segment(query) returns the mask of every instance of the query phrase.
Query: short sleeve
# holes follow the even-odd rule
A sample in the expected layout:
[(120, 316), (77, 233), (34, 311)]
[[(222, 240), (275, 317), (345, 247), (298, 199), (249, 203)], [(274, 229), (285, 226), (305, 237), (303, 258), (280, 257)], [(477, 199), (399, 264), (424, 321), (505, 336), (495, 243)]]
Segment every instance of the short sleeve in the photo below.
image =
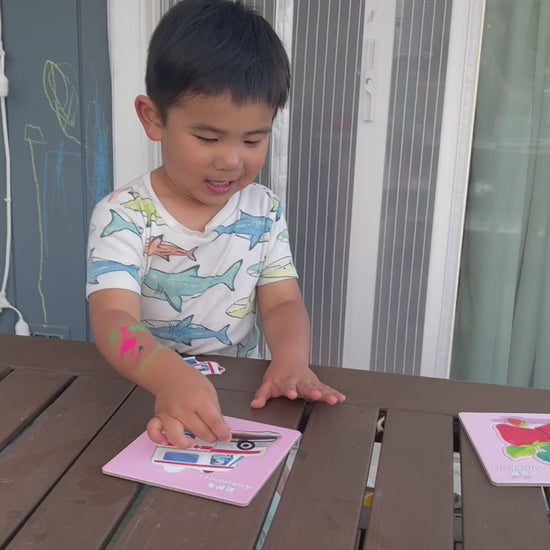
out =
[(289, 242), (289, 236), (288, 229), (282, 206), (276, 197), (272, 195), (272, 198), (278, 206), (275, 213), (267, 250), (260, 276), (257, 285), (263, 285), (287, 279), (298, 278), (293, 259)]
[(146, 256), (144, 252), (145, 228), (141, 216), (134, 216), (119, 205), (112, 203), (106, 198), (97, 204), (92, 213), (88, 238), (87, 261), (87, 274), (86, 295), (87, 299), (93, 292), (105, 289), (121, 289), (128, 290), (141, 294), (141, 282), (144, 276)]

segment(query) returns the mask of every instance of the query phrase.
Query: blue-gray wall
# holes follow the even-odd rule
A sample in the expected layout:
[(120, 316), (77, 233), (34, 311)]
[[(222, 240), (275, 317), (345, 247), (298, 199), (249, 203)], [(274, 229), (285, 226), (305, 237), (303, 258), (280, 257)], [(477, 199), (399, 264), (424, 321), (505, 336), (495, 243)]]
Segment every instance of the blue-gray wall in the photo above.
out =
[[(89, 216), (94, 204), (112, 188), (111, 103), (106, 0), (2, 0), (3, 46), (6, 52), (6, 72), (10, 85), (7, 103), (12, 165), (13, 223), (12, 261), (7, 297), (23, 314), (33, 331), (86, 341), (90, 337), (84, 293), (86, 260), (85, 247)], [(0, 277), (3, 273), (5, 253), (6, 221), (5, 204), (3, 200), (0, 206)], [(16, 315), (5, 309), (0, 315), (0, 332), (13, 333)], [(5, 158), (0, 138), (0, 197), (6, 197)]]

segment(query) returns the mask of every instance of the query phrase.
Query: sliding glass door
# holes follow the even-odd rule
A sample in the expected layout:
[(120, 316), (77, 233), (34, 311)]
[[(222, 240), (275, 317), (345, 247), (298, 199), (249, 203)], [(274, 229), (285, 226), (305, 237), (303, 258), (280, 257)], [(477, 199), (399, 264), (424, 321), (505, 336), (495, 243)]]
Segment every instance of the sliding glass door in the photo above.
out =
[(451, 373), (453, 378), (504, 384), (550, 388), (550, 27), (550, 2), (546, 0), (487, 0), (483, 36), (469, 185), (455, 321)]

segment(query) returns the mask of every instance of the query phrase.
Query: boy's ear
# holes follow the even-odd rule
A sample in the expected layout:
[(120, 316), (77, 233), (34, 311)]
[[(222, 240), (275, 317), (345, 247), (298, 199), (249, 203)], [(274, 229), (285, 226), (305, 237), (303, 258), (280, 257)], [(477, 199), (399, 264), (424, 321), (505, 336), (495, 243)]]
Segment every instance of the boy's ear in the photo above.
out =
[(138, 95), (135, 101), (135, 109), (147, 135), (152, 141), (161, 141), (162, 135), (163, 123), (158, 109), (152, 100), (148, 96)]

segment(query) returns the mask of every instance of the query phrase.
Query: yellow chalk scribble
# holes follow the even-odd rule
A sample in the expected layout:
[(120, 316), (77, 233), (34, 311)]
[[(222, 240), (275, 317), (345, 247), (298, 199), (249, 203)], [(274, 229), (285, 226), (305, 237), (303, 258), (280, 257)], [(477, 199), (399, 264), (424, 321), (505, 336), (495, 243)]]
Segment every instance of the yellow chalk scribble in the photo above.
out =
[(45, 241), (43, 221), (43, 216), (40, 197), (40, 189), (35, 157), (34, 144), (46, 144), (47, 142), (44, 138), (41, 128), (30, 124), (25, 124), (25, 140), (29, 144), (34, 182), (36, 193), (36, 200), (38, 216), (38, 227), (40, 239), (39, 278), (38, 276), (38, 291), (41, 298), (44, 322), (47, 325), (47, 313), (45, 296), (42, 287), (42, 283), (44, 271), (44, 245)]
[(76, 90), (69, 78), (63, 71), (60, 65), (48, 59), (44, 64), (43, 75), (43, 81), (44, 91), (52, 110), (55, 114), (61, 129), (64, 135), (75, 142), (80, 146), (80, 141), (75, 137), (69, 134), (68, 129), (75, 129), (79, 108), (78, 95)]

